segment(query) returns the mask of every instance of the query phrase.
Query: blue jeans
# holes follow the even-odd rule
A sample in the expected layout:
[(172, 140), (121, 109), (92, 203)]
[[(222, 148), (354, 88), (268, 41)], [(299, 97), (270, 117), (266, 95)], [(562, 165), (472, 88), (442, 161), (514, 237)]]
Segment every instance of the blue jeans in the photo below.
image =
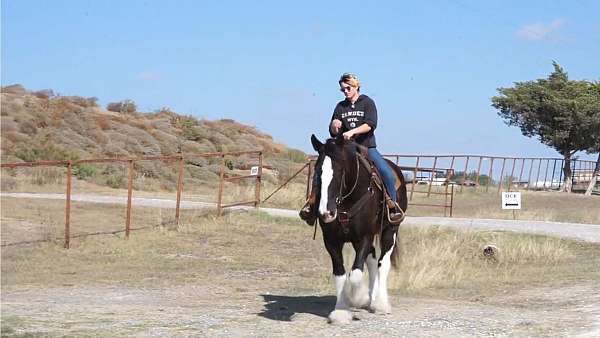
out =
[(388, 192), (392, 200), (395, 201), (397, 200), (397, 193), (395, 187), (395, 177), (391, 167), (389, 165), (378, 151), (376, 148), (368, 148), (368, 154), (371, 159), (372, 160), (382, 176), (383, 181)]

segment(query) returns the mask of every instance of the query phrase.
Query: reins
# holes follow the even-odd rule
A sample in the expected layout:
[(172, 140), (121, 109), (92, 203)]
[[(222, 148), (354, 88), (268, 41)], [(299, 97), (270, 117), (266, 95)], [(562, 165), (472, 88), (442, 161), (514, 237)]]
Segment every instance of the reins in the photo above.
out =
[(365, 203), (372, 197), (374, 193), (372, 185), (373, 183), (385, 194), (382, 189), (382, 185), (379, 184), (375, 178), (368, 162), (363, 158), (361, 154), (357, 153), (356, 156), (356, 163), (357, 167), (356, 172), (356, 178), (353, 186), (348, 193), (344, 194), (343, 193), (345, 182), (345, 169), (342, 173), (342, 183), (340, 186), (340, 196), (336, 202), (339, 211), (343, 201), (354, 192), (358, 184), (360, 177), (360, 161), (361, 159), (367, 171), (371, 173), (369, 185), (368, 189), (369, 193), (365, 194), (348, 210), (344, 212), (338, 212), (338, 220), (342, 226), (344, 233), (346, 233), (350, 230), (346, 227), (354, 214), (362, 209)]
[(359, 154), (356, 154), (356, 178), (354, 184), (352, 188), (347, 194), (342, 196), (343, 191), (345, 183), (345, 170), (342, 171), (342, 183), (340, 186), (340, 191), (339, 195), (341, 196), (337, 202), (336, 200), (336, 202), (338, 206), (342, 204), (345, 199), (353, 193), (358, 183), (360, 171), (360, 164), (358, 158)]

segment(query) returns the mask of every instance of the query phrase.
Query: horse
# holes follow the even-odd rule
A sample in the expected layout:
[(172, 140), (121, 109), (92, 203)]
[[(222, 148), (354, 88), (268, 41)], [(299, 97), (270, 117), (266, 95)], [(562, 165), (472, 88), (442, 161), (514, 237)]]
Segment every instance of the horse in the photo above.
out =
[[(330, 323), (349, 323), (353, 318), (349, 308), (367, 308), (371, 313), (391, 314), (391, 306), (388, 298), (387, 281), (391, 266), (397, 267), (399, 249), (397, 244), (399, 224), (392, 224), (387, 217), (382, 185), (377, 183), (365, 162), (359, 158), (359, 147), (354, 141), (346, 141), (341, 137), (329, 139), (323, 144), (313, 134), (310, 141), (319, 155), (315, 167), (315, 173), (320, 175), (317, 188), (318, 218), (322, 230), (325, 247), (331, 258), (336, 294), (336, 306), (327, 318)], [(398, 176), (400, 186), (397, 190), (398, 204), (402, 210), (406, 212), (408, 201), (405, 181), (401, 170), (389, 160), (388, 162)], [(342, 250), (347, 242), (352, 244), (356, 254), (351, 271), (347, 276), (344, 266)], [(368, 269), (369, 280), (368, 291), (363, 282), (363, 272), (365, 261)], [(379, 236), (380, 256), (377, 260), (374, 239)]]

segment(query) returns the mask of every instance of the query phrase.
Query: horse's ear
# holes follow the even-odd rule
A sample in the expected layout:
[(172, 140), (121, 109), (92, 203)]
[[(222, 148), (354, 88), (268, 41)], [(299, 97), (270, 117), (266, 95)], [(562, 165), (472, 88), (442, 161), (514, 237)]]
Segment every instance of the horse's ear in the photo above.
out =
[(313, 133), (311, 137), (311, 142), (315, 151), (320, 152), (321, 148), (322, 150), (323, 145)]

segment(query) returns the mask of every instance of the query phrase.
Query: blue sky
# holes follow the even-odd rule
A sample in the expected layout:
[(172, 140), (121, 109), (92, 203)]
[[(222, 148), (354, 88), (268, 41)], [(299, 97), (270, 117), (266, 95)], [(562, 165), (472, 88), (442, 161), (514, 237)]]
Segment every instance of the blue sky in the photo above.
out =
[(119, 1), (113, 0), (42, 1), (2, 0), (1, 47), (1, 85), (20, 83), (33, 90), (49, 88), (63, 95), (97, 96), (101, 104), (132, 98), (144, 112), (167, 106), (180, 113), (208, 119), (229, 118), (252, 125), (272, 135), (279, 142), (311, 152), (309, 137), (312, 132), (324, 139), (333, 107), (342, 97), (336, 82), (342, 72), (355, 72), (363, 83), (362, 92), (374, 98), (379, 111), (379, 126), (376, 132), (379, 148), (383, 153), (472, 154), (539, 156), (559, 156), (554, 150), (523, 136), (517, 128), (506, 126), (490, 105), (490, 97), (496, 95), (496, 88), (510, 86), (515, 82), (546, 77), (552, 70), (552, 60), (559, 62), (573, 79), (600, 80), (600, 2), (594, 1), (350, 1), (335, 2), (313, 1)]

